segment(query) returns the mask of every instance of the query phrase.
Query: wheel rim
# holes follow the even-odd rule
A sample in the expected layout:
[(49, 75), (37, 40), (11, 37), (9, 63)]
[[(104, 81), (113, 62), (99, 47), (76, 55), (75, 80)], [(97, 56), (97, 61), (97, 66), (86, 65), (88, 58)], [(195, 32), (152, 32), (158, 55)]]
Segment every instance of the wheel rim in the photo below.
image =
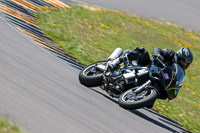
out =
[(140, 93), (136, 95), (137, 94), (132, 94), (132, 90), (131, 90), (127, 91), (127, 92), (123, 94), (122, 99), (124, 102), (134, 102), (144, 99), (148, 97), (154, 93), (154, 90), (145, 90)]
[(83, 74), (86, 76), (91, 76), (95, 75), (96, 71), (94, 66), (90, 66), (90, 67), (83, 71)]
[[(84, 75), (87, 76), (93, 76), (98, 75), (104, 73), (100, 70), (96, 70), (95, 65), (96, 65), (99, 63), (96, 64), (94, 64), (92, 65), (87, 67), (83, 72)], [(106, 62), (102, 62), (103, 63), (100, 63), (98, 64), (101, 64), (104, 63), (103, 64)]]

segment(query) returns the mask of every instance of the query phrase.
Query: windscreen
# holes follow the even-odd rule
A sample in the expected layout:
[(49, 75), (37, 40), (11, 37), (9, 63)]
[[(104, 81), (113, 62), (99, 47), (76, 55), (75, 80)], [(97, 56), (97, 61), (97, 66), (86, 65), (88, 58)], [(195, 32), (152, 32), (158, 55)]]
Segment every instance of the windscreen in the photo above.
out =
[(177, 64), (173, 64), (172, 69), (174, 73), (173, 78), (173, 87), (175, 85), (176, 86), (180, 84), (184, 81), (185, 77), (185, 74), (182, 68)]
[(171, 100), (175, 98), (177, 96), (181, 86), (181, 84), (184, 80), (185, 78), (185, 74), (182, 68), (177, 64), (173, 64), (172, 67), (172, 78), (168, 86), (165, 88), (169, 99)]

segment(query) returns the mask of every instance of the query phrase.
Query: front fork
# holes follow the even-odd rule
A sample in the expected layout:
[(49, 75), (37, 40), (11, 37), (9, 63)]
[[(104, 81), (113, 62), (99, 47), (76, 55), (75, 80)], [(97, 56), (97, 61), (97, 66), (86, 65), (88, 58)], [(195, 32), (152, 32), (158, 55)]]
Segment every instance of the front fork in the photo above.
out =
[(146, 87), (147, 86), (151, 84), (152, 82), (153, 81), (149, 80), (141, 86), (134, 90), (133, 91), (136, 95), (142, 92)]

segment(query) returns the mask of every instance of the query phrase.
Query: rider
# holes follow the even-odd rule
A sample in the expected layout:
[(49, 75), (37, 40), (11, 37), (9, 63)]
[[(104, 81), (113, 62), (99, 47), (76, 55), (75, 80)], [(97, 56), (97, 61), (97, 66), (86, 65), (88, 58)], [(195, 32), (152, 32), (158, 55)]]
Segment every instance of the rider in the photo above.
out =
[[(154, 48), (152, 52), (152, 55), (155, 60), (156, 60), (157, 57), (163, 61), (166, 65), (170, 66), (174, 63), (180, 64), (179, 65), (183, 68), (181, 69), (185, 70), (189, 67), (193, 60), (193, 55), (189, 48), (180, 48), (176, 53), (171, 49), (166, 49)], [(119, 58), (114, 60), (110, 65), (111, 67), (115, 67), (119, 64), (123, 62), (125, 66), (126, 64), (127, 66), (127, 62), (131, 62), (133, 66), (134, 65), (133, 62), (136, 61), (137, 65), (146, 66), (150, 63), (150, 59), (148, 51), (146, 50), (142, 47), (135, 47), (137, 48), (132, 51), (128, 49), (129, 50), (124, 51), (123, 55)]]
[(170, 66), (174, 63), (180, 64), (179, 65), (183, 68), (181, 69), (185, 70), (189, 67), (193, 60), (193, 55), (189, 48), (180, 48), (176, 53), (171, 49), (166, 49), (154, 48), (152, 52), (152, 55), (155, 60), (156, 58), (157, 57), (163, 61), (166, 65)]

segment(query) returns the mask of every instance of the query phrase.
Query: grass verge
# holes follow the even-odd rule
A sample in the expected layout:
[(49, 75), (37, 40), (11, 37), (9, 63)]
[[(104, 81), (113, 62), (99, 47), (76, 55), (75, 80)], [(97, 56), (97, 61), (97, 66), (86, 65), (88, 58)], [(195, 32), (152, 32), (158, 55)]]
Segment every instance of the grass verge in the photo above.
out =
[(179, 122), (184, 127), (192, 131), (199, 133), (200, 129), (199, 120), (200, 122), (200, 88), (199, 90), (200, 82), (200, 61), (199, 57), (200, 43), (200, 33), (189, 31), (174, 24), (168, 22), (164, 24), (162, 21), (151, 20), (139, 17), (135, 15), (127, 15), (120, 12), (104, 10), (98, 11), (92, 11), (79, 7), (75, 7), (70, 9), (57, 9), (45, 8), (38, 11), (36, 20), (47, 36), (53, 40), (61, 47), (65, 49), (68, 54), (75, 56), (77, 60), (87, 65), (94, 62), (107, 59), (107, 58), (116, 47), (120, 47), (123, 49), (133, 49), (137, 46), (141, 46), (147, 49), (150, 53), (154, 47), (167, 48), (171, 48), (175, 51), (182, 47), (188, 47), (194, 52), (194, 60), (190, 68), (186, 72), (186, 79), (178, 97), (170, 102), (161, 100), (157, 100), (154, 107), (158, 112)]
[(16, 125), (11, 124), (6, 120), (4, 118), (0, 117), (0, 133), (22, 133)]

